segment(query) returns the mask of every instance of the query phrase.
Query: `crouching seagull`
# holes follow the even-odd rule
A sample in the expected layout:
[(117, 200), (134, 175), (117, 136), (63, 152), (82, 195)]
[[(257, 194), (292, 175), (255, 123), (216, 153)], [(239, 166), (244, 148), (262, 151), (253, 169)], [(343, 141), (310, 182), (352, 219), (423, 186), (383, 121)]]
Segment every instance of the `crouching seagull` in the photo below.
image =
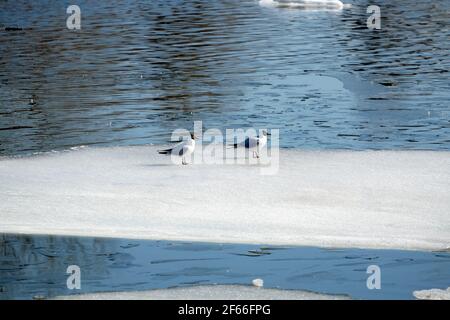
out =
[(236, 143), (232, 145), (234, 148), (243, 147), (247, 149), (252, 150), (253, 154), (253, 158), (259, 158), (258, 148), (263, 148), (267, 143), (267, 136), (272, 135), (265, 130), (262, 130), (262, 136), (257, 135), (256, 137), (248, 137), (243, 141), (239, 143)]
[(159, 155), (160, 154), (166, 154), (166, 155), (170, 154), (178, 156), (182, 158), (182, 163), (183, 165), (187, 165), (186, 157), (191, 155), (194, 152), (195, 148), (195, 141), (196, 137), (192, 132), (189, 137), (172, 147), (167, 149), (158, 150)]

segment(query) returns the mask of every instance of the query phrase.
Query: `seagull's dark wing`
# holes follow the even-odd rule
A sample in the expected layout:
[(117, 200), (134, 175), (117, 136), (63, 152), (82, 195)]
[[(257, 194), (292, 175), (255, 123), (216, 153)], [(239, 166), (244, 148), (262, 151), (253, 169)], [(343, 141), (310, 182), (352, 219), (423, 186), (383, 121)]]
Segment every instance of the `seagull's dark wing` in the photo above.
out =
[(247, 137), (245, 140), (239, 143), (236, 143), (232, 145), (234, 148), (238, 148), (239, 146), (247, 148), (254, 148), (256, 143), (257, 146), (259, 143), (259, 139), (257, 138), (253, 138)]
[(247, 148), (247, 146), (249, 142), (248, 143), (248, 138), (243, 142), (239, 143), (234, 143), (232, 146), (235, 148), (239, 148), (237, 147), (241, 146), (245, 145)]
[(245, 148), (250, 148), (250, 140), (251, 139), (247, 138), (246, 139), (244, 142)]

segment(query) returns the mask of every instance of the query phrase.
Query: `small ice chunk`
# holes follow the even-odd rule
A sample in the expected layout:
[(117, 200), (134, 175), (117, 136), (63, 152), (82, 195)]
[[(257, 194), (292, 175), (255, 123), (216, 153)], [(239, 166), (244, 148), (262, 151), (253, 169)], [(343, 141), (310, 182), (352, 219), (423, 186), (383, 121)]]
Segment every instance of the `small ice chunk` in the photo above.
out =
[(258, 278), (254, 279), (252, 281), (253, 286), (258, 287), (263, 287), (264, 281), (262, 279)]
[(426, 300), (450, 300), (450, 287), (445, 290), (437, 289), (422, 290), (414, 291), (413, 294), (417, 299)]
[(265, 7), (273, 7), (288, 8), (311, 9), (315, 10), (319, 9), (332, 10), (340, 10), (344, 8), (349, 8), (349, 6), (344, 4), (339, 0), (260, 0), (258, 5)]

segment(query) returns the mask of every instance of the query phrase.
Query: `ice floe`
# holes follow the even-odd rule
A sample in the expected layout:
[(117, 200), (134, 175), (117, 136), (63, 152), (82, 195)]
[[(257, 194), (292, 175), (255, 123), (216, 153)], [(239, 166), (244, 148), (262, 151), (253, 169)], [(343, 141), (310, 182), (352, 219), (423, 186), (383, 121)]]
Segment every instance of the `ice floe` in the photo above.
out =
[(327, 247), (393, 248), (436, 250), (450, 247), (450, 153), (430, 151), (318, 151), (280, 150), (280, 169), (276, 175), (261, 175), (258, 165), (232, 164), (217, 165), (197, 164), (182, 166), (172, 164), (169, 157), (158, 155), (156, 146), (85, 148), (18, 158), (0, 158), (0, 232), (19, 233), (98, 236), (166, 240), (208, 241), (213, 242), (308, 245)]
[(120, 292), (107, 292), (101, 293), (79, 294), (64, 296), (60, 296), (53, 298), (59, 300), (152, 300), (183, 300), (187, 299), (192, 300), (337, 300), (350, 299), (346, 296), (321, 294), (306, 291), (292, 290), (266, 289), (240, 285), (203, 285), (201, 286), (183, 287), (142, 291)]

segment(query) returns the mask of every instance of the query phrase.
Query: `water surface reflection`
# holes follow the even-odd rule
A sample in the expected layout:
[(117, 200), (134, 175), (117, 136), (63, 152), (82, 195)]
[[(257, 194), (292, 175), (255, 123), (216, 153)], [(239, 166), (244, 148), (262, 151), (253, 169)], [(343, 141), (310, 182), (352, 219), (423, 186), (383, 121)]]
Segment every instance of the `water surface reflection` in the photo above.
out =
[[(375, 299), (412, 299), (413, 290), (436, 288), (447, 288), (450, 277), (450, 252), (423, 252), (392, 250), (324, 249), (309, 247), (282, 247), (236, 244), (197, 243), (73, 237), (10, 235), (0, 235), (0, 299), (27, 299), (68, 294), (108, 291), (129, 291), (201, 284), (250, 284), (253, 278), (263, 278), (265, 287), (274, 288), (308, 290), (322, 293), (347, 294), (354, 298)], [(382, 290), (367, 290), (367, 267), (374, 264), (380, 266), (382, 273)], [(78, 265), (81, 269), (81, 290), (70, 291), (66, 287), (68, 265)]]
[[(78, 1), (82, 11), (82, 31), (74, 32), (65, 28), (67, 1), (31, 1), (0, 1), (0, 154), (28, 153), (88, 144), (113, 145), (128, 145), (166, 142), (174, 128), (191, 128), (193, 120), (203, 120), (205, 128), (256, 127), (280, 128), (282, 147), (363, 149), (449, 149), (450, 136), (449, 81), (449, 2), (445, 0), (429, 2), (379, 0), (383, 16), (381, 32), (368, 30), (365, 25), (368, 0), (350, 1), (354, 8), (340, 12), (315, 12), (260, 7), (254, 0), (136, 1)], [(24, 30), (6, 31), (7, 26), (18, 26)]]

